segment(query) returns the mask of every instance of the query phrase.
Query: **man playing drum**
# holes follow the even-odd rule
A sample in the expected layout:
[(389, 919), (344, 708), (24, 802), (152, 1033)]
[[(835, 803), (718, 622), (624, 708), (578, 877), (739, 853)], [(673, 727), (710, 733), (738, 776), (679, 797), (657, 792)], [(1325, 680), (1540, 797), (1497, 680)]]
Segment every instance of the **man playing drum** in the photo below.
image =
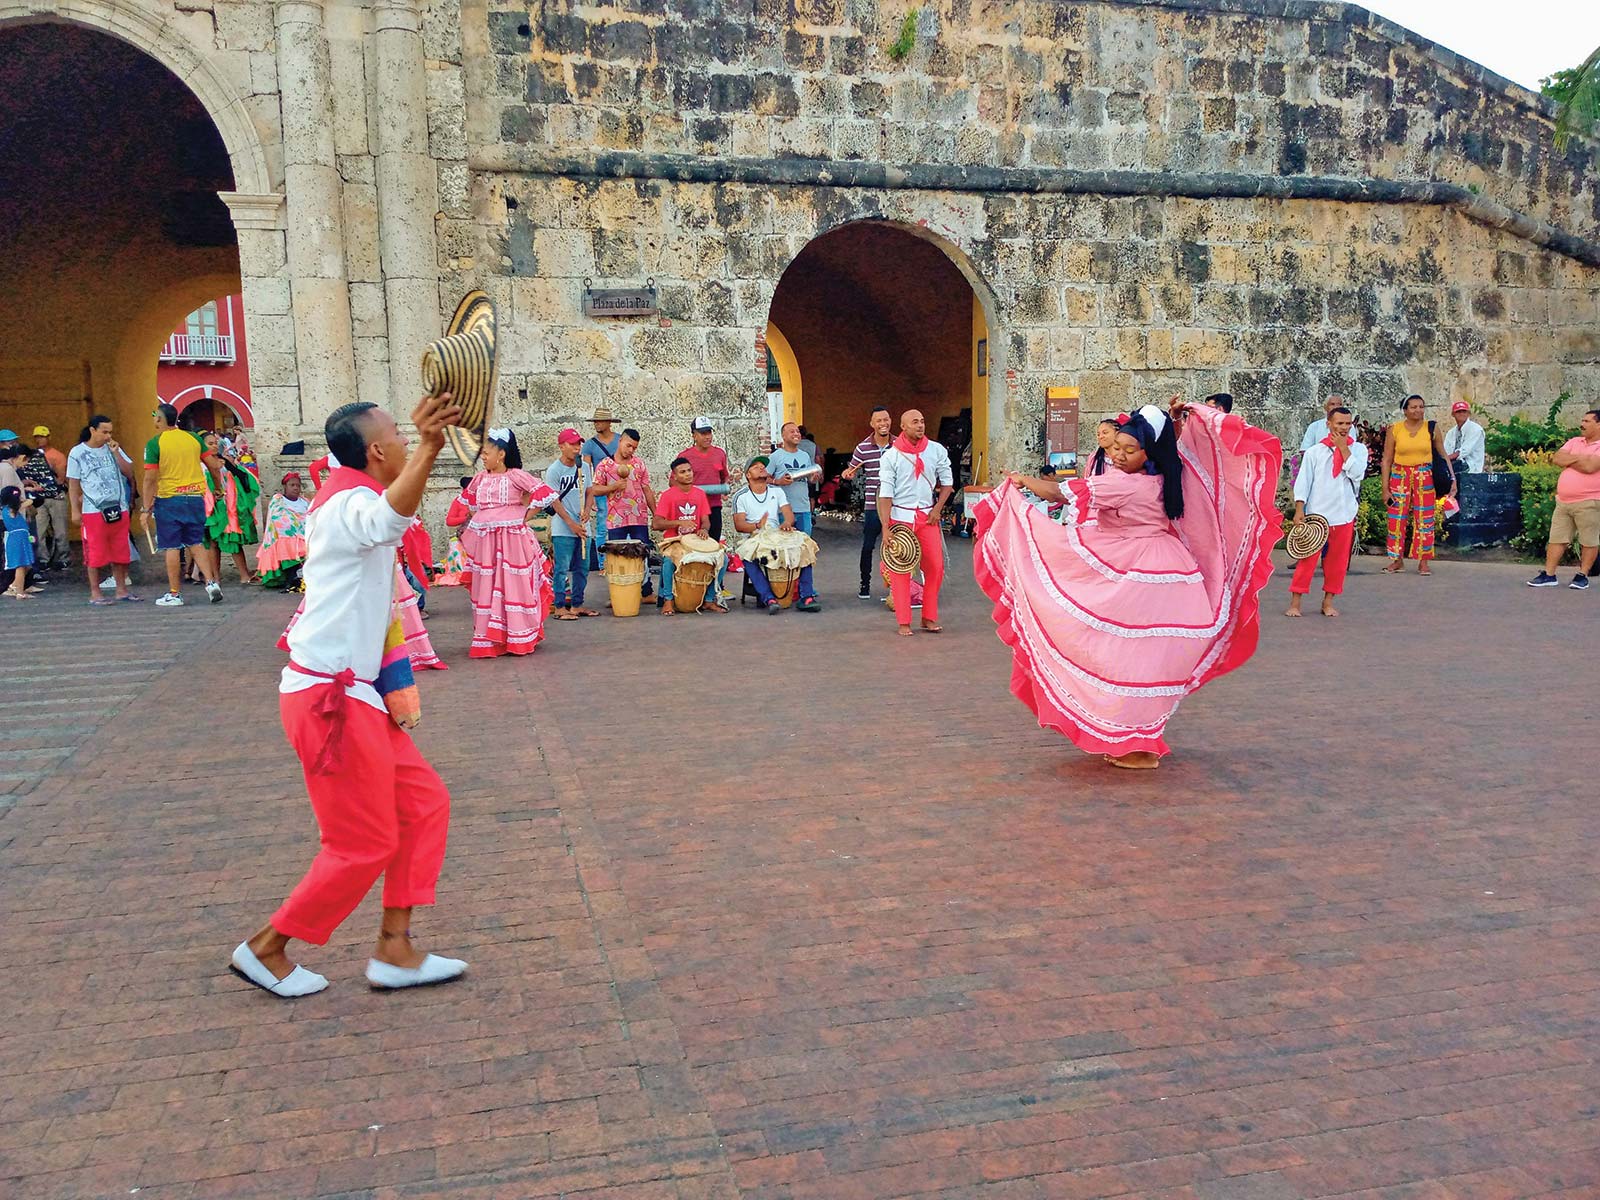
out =
[[(651, 524), (653, 530), (664, 534), (668, 542), (690, 535), (704, 537), (708, 532), (712, 510), (708, 498), (702, 489), (693, 484), (694, 468), (689, 459), (679, 456), (670, 466), (670, 485), (660, 494)], [(676, 563), (671, 554), (663, 552), (661, 571), (661, 594), (664, 601), (662, 615), (673, 615), (676, 611), (673, 600), (673, 586)], [(725, 613), (727, 609), (716, 595), (703, 606), (717, 613)], [(717, 591), (721, 586), (721, 572), (719, 568), (717, 580)]]
[[(768, 457), (759, 456), (749, 461), (744, 476), (749, 489), (740, 494), (734, 504), (733, 519), (735, 531), (748, 538), (775, 541), (789, 539), (805, 544), (794, 548), (814, 555), (814, 543), (795, 527), (794, 514), (784, 492), (770, 485)], [(764, 608), (775, 615), (782, 610), (760, 561), (749, 552), (751, 543), (747, 542), (739, 548), (745, 564), (746, 575)], [(799, 568), (797, 585), (800, 599), (796, 607), (802, 612), (819, 612), (821, 607), (814, 588), (812, 567), (809, 563)], [(777, 539), (770, 536), (775, 532), (783, 536)]]

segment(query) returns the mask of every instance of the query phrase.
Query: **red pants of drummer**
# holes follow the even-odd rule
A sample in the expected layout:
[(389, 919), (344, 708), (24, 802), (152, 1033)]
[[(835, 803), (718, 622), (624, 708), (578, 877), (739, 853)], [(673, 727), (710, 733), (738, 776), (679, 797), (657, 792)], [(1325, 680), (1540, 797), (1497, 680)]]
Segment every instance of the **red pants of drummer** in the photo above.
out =
[[(1330, 527), (1324, 554), (1322, 558), (1324, 593), (1337, 596), (1342, 593), (1352, 548), (1355, 525), (1351, 523)], [(1319, 556), (1314, 556), (1297, 562), (1289, 589), (1291, 594), (1308, 594)]]
[(303, 763), (306, 785), (321, 833), (321, 848), (308, 871), (271, 920), (273, 927), (287, 936), (321, 945), (361, 902), (381, 874), (384, 878), (382, 902), (386, 908), (432, 904), (445, 852), (449, 818), (449, 794), (442, 780), (413, 743), (386, 713), (356, 699), (348, 699), (338, 765), (326, 774), (314, 774), (310, 768), (323, 744), (327, 719), (312, 712), (321, 687), (280, 695), (280, 708), (286, 736)]
[[(938, 595), (944, 573), (944, 547), (940, 525), (931, 523), (911, 526), (909, 522), (891, 521), (891, 528), (896, 525), (907, 525), (912, 528), (921, 546), (921, 571), (923, 578), (922, 617), (925, 622), (938, 622)], [(890, 573), (890, 586), (897, 623), (903, 625), (911, 625), (911, 576), (907, 574)]]

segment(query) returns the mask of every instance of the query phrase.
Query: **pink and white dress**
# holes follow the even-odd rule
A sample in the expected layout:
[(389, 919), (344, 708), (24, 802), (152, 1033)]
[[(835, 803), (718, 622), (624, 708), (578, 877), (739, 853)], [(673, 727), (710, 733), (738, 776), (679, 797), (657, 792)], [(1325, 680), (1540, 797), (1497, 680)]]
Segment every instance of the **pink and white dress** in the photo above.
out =
[(526, 522), (527, 510), (548, 508), (557, 499), (557, 493), (525, 470), (512, 469), (497, 473), (480, 471), (460, 497), (474, 511), (459, 539), (467, 569), (474, 624), (470, 658), (531, 654), (544, 635), (544, 626), (554, 598), (547, 560)]
[(1234, 415), (1201, 407), (1190, 409), (1178, 445), (1183, 464), (1184, 516), (1174, 523), (1164, 514), (1160, 476), (1110, 471), (1065, 483), (1063, 513), (1053, 520), (1007, 483), (978, 505), (975, 571), (980, 586), (993, 601), (999, 636), (1013, 649), (1012, 692), (1033, 710), (1042, 726), (1056, 729), (1085, 751), (1118, 756), (1137, 751), (1167, 754), (1163, 729), (1184, 696), (1248, 660), (1258, 643), (1259, 593), (1272, 573), (1271, 551), (1283, 524), (1274, 500), (1282, 452), (1277, 440)]

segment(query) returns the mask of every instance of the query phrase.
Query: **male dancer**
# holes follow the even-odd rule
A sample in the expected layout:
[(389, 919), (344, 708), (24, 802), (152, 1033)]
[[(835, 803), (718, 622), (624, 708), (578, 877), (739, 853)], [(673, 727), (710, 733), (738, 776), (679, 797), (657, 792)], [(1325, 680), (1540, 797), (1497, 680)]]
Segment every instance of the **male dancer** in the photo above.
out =
[[(1293, 524), (1301, 524), (1308, 513), (1322, 516), (1330, 525), (1323, 559), (1324, 593), (1321, 610), (1325, 617), (1338, 617), (1333, 598), (1341, 594), (1352, 550), (1361, 483), (1367, 467), (1368, 447), (1350, 436), (1354, 417), (1347, 407), (1332, 408), (1327, 415), (1329, 434), (1304, 453), (1293, 487), (1295, 506)], [(1300, 618), (1302, 599), (1308, 593), (1319, 555), (1298, 561), (1290, 584), (1291, 600), (1285, 616)]]
[[(922, 629), (929, 633), (943, 632), (938, 620), (938, 595), (945, 567), (941, 520), (944, 507), (953, 492), (953, 474), (948, 450), (925, 436), (925, 420), (921, 412), (910, 408), (901, 417), (901, 433), (879, 459), (878, 516), (886, 534), (895, 525), (909, 525), (921, 544), (921, 570), (923, 577)], [(899, 636), (911, 636), (911, 576), (891, 573), (891, 587)]]
[(382, 874), (385, 878), (381, 927), (365, 976), (375, 990), (443, 983), (464, 973), (467, 963), (421, 952), (412, 945), (409, 924), (413, 905), (432, 904), (445, 850), (450, 798), (442, 781), (405, 732), (393, 722), (375, 688), (391, 618), (397, 548), (410, 528), (448, 425), (458, 422), (462, 411), (447, 394), (423, 399), (412, 413), (420, 444), (412, 455), (392, 416), (370, 403), (349, 403), (330, 414), (325, 426), (330, 452), (341, 465), (332, 471), (309, 510), (304, 608), (287, 637), (291, 658), (280, 679), (280, 709), (286, 733), (299, 759), (321, 834), (321, 848), (304, 878), (265, 926), (233, 951), (231, 970), (282, 999), (310, 995), (328, 986), (325, 978), (289, 961), (285, 951), (291, 938), (323, 945)]

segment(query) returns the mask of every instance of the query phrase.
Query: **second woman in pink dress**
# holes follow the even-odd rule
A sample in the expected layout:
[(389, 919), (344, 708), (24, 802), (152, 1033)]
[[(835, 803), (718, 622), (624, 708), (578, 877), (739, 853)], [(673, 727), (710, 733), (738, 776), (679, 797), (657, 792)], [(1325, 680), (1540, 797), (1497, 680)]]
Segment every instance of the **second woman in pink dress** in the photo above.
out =
[(474, 623), (470, 658), (531, 654), (544, 635), (544, 626), (554, 598), (547, 561), (526, 521), (528, 510), (548, 508), (556, 499), (556, 492), (524, 470), (515, 437), (508, 428), (490, 428), (483, 447), (483, 467), (451, 507), (446, 523), (452, 526), (466, 525), (459, 538), (466, 565)]

